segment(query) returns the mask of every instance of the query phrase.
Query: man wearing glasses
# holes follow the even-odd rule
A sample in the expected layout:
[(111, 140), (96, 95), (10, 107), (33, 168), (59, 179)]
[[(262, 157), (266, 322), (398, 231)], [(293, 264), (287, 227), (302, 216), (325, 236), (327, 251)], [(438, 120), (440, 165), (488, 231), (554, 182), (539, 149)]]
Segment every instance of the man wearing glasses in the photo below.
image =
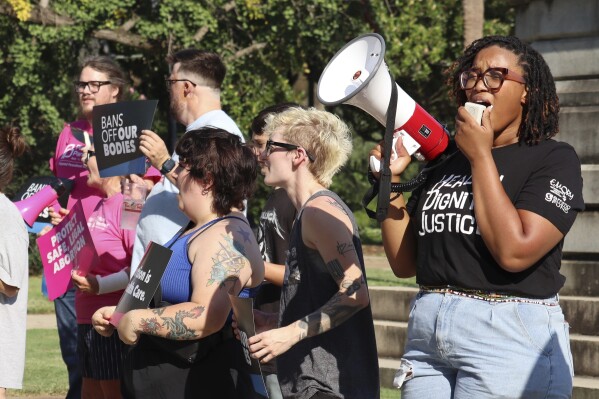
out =
[[(243, 142), (243, 136), (235, 123), (221, 108), (220, 96), (222, 83), (225, 77), (226, 69), (217, 53), (194, 49), (186, 49), (170, 55), (167, 60), (173, 72), (165, 79), (170, 95), (170, 108), (172, 114), (178, 122), (186, 126), (186, 131), (194, 130), (206, 126), (218, 127), (240, 136)], [(145, 129), (140, 136), (140, 146), (142, 151), (156, 168), (160, 169), (165, 178), (153, 188), (142, 210), (138, 224), (131, 267), (131, 274), (136, 270), (148, 244), (152, 241), (162, 245), (175, 235), (180, 228), (188, 223), (188, 219), (178, 208), (177, 196), (178, 190), (170, 174), (174, 171), (178, 160), (177, 153), (170, 156), (163, 140), (155, 133)]]

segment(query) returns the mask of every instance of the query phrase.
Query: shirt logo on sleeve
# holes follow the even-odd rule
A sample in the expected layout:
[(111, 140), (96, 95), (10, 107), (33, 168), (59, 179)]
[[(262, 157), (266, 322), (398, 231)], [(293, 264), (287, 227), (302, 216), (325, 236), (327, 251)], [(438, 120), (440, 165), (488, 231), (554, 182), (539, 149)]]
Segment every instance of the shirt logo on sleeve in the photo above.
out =
[(566, 213), (570, 210), (571, 206), (566, 203), (566, 201), (570, 201), (573, 199), (573, 195), (571, 191), (564, 185), (555, 179), (550, 180), (550, 187), (549, 191), (545, 195), (545, 200), (550, 203), (555, 205), (559, 209)]

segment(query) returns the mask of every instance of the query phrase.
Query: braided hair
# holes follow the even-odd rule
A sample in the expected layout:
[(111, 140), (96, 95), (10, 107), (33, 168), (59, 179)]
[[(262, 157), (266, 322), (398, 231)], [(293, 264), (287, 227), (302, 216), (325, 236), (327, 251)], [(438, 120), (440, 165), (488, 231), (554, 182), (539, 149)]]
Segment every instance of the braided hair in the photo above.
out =
[(447, 82), (450, 88), (450, 94), (461, 107), (467, 100), (465, 91), (461, 89), (459, 76), (461, 72), (471, 68), (475, 57), (484, 48), (495, 46), (511, 51), (518, 57), (518, 63), (524, 70), (525, 86), (527, 91), (526, 102), (523, 106), (522, 120), (518, 132), (519, 142), (531, 145), (537, 144), (554, 136), (559, 132), (559, 101), (556, 91), (554, 80), (549, 68), (542, 56), (528, 44), (513, 36), (486, 36), (471, 43), (465, 50), (462, 56), (456, 60), (449, 69)]

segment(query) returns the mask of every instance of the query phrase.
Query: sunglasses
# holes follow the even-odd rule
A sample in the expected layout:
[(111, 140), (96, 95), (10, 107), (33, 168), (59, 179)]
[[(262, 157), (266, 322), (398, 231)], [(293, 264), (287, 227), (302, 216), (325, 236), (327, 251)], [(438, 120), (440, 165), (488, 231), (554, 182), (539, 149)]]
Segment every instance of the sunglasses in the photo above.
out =
[[(270, 155), (272, 151), (272, 147), (278, 147), (283, 148), (287, 151), (298, 150), (296, 149), (302, 148), (301, 146), (293, 144), (273, 141), (269, 139), (270, 140), (267, 140), (265, 149), (267, 158)], [(308, 158), (311, 162), (315, 162), (315, 158), (306, 150), (304, 149)]]

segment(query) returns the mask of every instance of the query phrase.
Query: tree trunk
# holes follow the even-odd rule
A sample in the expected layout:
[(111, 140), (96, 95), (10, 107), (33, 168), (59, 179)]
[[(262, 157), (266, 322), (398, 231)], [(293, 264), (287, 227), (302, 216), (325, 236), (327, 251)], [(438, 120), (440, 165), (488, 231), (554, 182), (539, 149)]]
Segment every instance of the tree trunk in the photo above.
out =
[(464, 27), (464, 47), (466, 47), (475, 40), (483, 36), (484, 10), (484, 0), (462, 0)]

